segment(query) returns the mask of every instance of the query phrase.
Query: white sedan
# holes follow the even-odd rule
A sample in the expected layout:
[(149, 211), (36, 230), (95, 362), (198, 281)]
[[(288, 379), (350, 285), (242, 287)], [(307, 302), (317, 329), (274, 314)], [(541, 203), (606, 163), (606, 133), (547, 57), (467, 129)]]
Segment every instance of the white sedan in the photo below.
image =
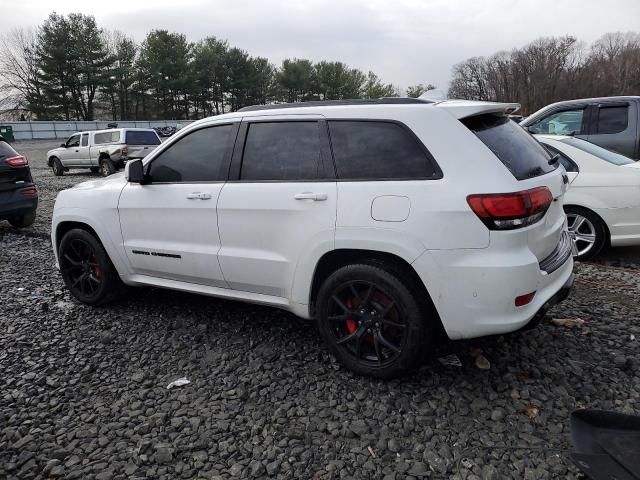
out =
[(564, 198), (565, 211), (567, 215), (569, 231), (576, 245), (577, 259), (587, 259), (596, 255), (606, 246), (619, 246), (640, 245), (640, 162), (635, 162), (629, 158), (586, 141), (570, 136), (548, 135), (534, 135), (538, 140), (545, 145), (552, 155), (559, 155), (559, 160), (567, 172), (571, 185)]

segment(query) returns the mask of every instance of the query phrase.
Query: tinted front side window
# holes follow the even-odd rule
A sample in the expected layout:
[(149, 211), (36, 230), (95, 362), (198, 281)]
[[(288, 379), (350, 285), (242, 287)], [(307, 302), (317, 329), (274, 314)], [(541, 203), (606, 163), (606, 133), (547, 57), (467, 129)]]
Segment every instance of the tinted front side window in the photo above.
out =
[(128, 145), (159, 145), (161, 142), (156, 133), (149, 131), (132, 131), (126, 131), (126, 138), (125, 143)]
[(542, 175), (557, 169), (557, 163), (549, 165), (550, 155), (539, 142), (518, 125), (511, 121), (506, 116), (486, 115), (479, 115), (463, 119), (462, 123), (466, 126), (484, 143), (518, 180), (522, 180)]
[(88, 146), (88, 134), (82, 134), (81, 142), (81, 146)]
[(152, 162), (150, 172), (152, 182), (201, 182), (226, 180), (222, 174), (222, 166), (232, 126), (227, 125), (204, 128), (197, 130), (180, 139), (165, 150)]
[(317, 122), (302, 121), (298, 122), (276, 122), (254, 123), (249, 126), (245, 143), (241, 171), (241, 180), (301, 180), (316, 179), (320, 177), (320, 145), (319, 128)]
[(627, 129), (628, 123), (628, 106), (617, 106), (613, 107), (603, 107), (599, 108), (599, 112), (597, 126), (597, 134), (612, 134), (619, 133)]
[(540, 134), (565, 135), (576, 134), (583, 134), (583, 123), (584, 109), (578, 109), (556, 112), (542, 119), (529, 127), (529, 131), (533, 133)]
[(434, 176), (434, 168), (423, 150), (415, 139), (401, 126), (395, 123), (380, 121), (329, 121), (331, 141), (339, 179), (394, 179), (428, 178)]

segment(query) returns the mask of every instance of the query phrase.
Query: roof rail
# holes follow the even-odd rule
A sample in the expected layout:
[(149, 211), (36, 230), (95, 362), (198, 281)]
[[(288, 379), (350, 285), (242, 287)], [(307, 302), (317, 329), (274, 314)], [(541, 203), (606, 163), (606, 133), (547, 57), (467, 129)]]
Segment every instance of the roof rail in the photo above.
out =
[(238, 110), (240, 112), (279, 109), (324, 106), (369, 105), (404, 104), (430, 104), (435, 102), (425, 99), (402, 97), (384, 97), (376, 99), (356, 99), (336, 100), (314, 101), (261, 105), (254, 105), (245, 107)]

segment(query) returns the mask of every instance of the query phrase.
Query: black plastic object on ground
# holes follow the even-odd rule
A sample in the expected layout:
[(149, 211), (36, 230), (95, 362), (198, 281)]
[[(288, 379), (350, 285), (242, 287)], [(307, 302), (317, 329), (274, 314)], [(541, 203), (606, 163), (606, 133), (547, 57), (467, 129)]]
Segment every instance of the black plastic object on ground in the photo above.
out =
[(640, 480), (640, 416), (636, 416), (598, 410), (576, 410), (571, 415), (571, 423), (572, 437), (575, 451), (570, 455), (576, 464), (591, 480)]

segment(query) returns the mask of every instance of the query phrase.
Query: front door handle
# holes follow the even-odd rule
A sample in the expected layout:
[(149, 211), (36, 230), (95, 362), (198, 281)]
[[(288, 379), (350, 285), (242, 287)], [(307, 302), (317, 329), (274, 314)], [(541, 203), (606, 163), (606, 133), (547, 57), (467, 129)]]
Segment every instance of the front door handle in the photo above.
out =
[(193, 192), (195, 193), (190, 193), (186, 195), (187, 200), (188, 199), (193, 199), (208, 200), (212, 198), (211, 194), (198, 192)]
[(303, 192), (304, 193), (299, 193), (294, 195), (294, 199), (297, 200), (305, 200), (322, 201), (326, 201), (328, 197), (327, 194), (323, 193)]

